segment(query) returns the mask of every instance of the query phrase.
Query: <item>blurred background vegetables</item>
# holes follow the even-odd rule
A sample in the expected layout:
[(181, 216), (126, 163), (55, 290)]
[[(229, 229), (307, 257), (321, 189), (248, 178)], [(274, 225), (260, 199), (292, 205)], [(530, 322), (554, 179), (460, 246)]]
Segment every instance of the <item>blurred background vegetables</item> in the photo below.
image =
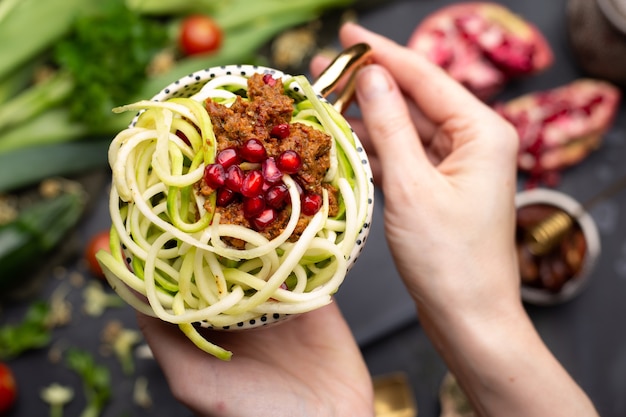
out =
[(24, 284), (28, 278), (40, 264), (41, 260), (51, 253), (62, 241), (81, 218), (84, 205), (84, 194), (81, 187), (77, 184), (71, 183), (66, 187), (59, 183), (59, 188), (17, 213), (15, 219), (0, 225), (0, 290), (3, 294)]
[[(0, 188), (0, 192), (10, 192), (52, 175), (66, 175), (81, 170), (106, 166), (106, 153), (83, 162), (80, 168), (68, 166), (65, 160), (56, 157), (68, 150), (56, 151), (64, 143), (72, 141), (77, 145), (69, 150), (77, 154), (93, 148), (86, 144), (101, 141), (107, 143), (113, 135), (127, 125), (132, 115), (113, 115), (110, 108), (154, 95), (164, 86), (182, 76), (202, 68), (224, 64), (261, 62), (257, 51), (274, 37), (285, 30), (314, 20), (324, 12), (351, 4), (354, 0), (302, 0), (287, 2), (280, 0), (202, 0), (3, 0), (0, 4), (0, 104), (0, 157), (15, 160), (13, 167), (0, 164), (0, 178), (13, 178), (12, 182)], [(14, 166), (35, 156), (23, 149), (44, 147), (41, 153), (47, 156), (46, 168), (39, 176), (36, 168), (26, 177), (16, 176)]]
[(9, 411), (13, 406), (16, 400), (17, 392), (17, 385), (12, 371), (7, 364), (0, 362), (0, 414), (3, 414)]

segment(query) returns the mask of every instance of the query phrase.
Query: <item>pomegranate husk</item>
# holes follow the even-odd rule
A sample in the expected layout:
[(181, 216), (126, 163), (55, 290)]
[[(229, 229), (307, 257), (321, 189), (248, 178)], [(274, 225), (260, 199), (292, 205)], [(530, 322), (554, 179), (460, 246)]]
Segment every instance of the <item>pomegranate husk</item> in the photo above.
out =
[[(543, 71), (551, 65), (554, 59), (552, 49), (543, 35), (536, 26), (499, 4), (488, 2), (468, 2), (443, 7), (422, 20), (409, 39), (407, 46), (412, 49), (424, 54), (430, 59), (440, 65), (454, 78), (463, 84), (478, 97), (486, 101), (491, 100), (510, 80), (526, 77)], [(528, 57), (527, 67), (514, 71), (504, 68), (493, 59), (494, 53), (480, 46), (477, 40), (471, 39), (461, 33), (455, 22), (459, 19), (466, 19), (470, 17), (476, 17), (498, 29), (510, 39), (527, 46), (532, 52)]]

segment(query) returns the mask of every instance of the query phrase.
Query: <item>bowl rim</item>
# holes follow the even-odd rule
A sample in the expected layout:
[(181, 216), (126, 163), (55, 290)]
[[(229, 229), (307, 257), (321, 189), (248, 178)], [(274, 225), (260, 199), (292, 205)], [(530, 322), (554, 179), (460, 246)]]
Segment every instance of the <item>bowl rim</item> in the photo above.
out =
[(580, 293), (590, 280), (591, 274), (600, 255), (601, 249), (601, 242), (599, 233), (596, 223), (587, 210), (573, 197), (563, 192), (551, 189), (541, 188), (519, 191), (515, 197), (516, 211), (523, 207), (534, 204), (545, 204), (561, 209), (569, 214), (579, 213), (575, 218), (576, 222), (580, 227), (587, 243), (584, 263), (579, 273), (565, 284), (561, 291), (556, 294), (521, 284), (521, 295), (523, 300), (529, 303), (537, 305), (556, 305), (570, 300)]
[[(230, 64), (203, 68), (174, 80), (152, 96), (151, 101), (164, 101), (173, 97), (190, 97), (199, 91), (203, 86), (214, 78), (233, 75), (247, 78), (254, 74), (270, 74), (275, 77), (293, 77), (293, 75), (277, 69), (262, 65), (246, 64)], [(347, 268), (344, 278), (346, 278), (363, 250), (370, 232), (374, 211), (375, 189), (372, 170), (368, 156), (362, 143), (356, 132), (351, 128), (351, 134), (365, 174), (368, 188), (367, 193), (368, 201), (365, 218), (357, 235), (354, 246), (346, 258)], [(242, 322), (227, 326), (214, 326), (206, 321), (201, 321), (193, 324), (198, 326), (215, 330), (225, 330), (232, 331), (252, 329), (274, 324), (299, 315), (303, 313), (260, 313)], [(142, 111), (138, 111), (128, 126), (133, 127)], [(298, 93), (297, 81), (293, 81), (290, 87), (294, 93)], [(320, 94), (319, 98), (323, 101), (330, 102)], [(125, 258), (131, 259), (125, 254)]]

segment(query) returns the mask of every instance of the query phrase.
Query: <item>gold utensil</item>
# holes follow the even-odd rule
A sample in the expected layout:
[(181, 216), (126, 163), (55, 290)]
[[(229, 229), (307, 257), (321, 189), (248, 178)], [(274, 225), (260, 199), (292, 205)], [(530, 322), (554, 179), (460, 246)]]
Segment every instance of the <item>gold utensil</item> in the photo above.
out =
[(389, 374), (373, 378), (375, 397), (375, 413), (376, 417), (417, 417), (417, 406), (413, 397), (406, 374), (399, 372)]
[(333, 105), (337, 111), (342, 112), (347, 108), (351, 101), (353, 96), (355, 85), (355, 75), (358, 68), (367, 63), (371, 53), (371, 47), (367, 44), (363, 43), (359, 43), (342, 51), (320, 75), (312, 86), (318, 92), (324, 97), (328, 97), (336, 88), (340, 81), (347, 75), (350, 75), (342, 91), (338, 93)]
[(612, 196), (626, 187), (626, 175), (616, 181), (584, 203), (575, 211), (571, 213), (563, 211), (558, 211), (540, 222), (530, 229), (528, 231), (525, 237), (525, 242), (529, 250), (533, 255), (540, 256), (547, 254), (559, 244), (574, 224), (575, 220), (583, 213), (587, 211), (598, 203)]

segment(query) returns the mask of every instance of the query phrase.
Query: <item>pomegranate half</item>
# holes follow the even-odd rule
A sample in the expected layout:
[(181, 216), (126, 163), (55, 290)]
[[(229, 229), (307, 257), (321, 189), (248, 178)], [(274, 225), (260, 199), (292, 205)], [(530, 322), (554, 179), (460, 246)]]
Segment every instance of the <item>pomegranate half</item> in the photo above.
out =
[(442, 8), (428, 16), (421, 22), (410, 37), (407, 46), (427, 56), (430, 60), (443, 68), (454, 78), (483, 100), (488, 100), (500, 91), (508, 81), (538, 73), (551, 65), (553, 61), (553, 53), (547, 41), (538, 29), (532, 24), (501, 5), (488, 2), (470, 2), (452, 5)]
[(549, 90), (529, 93), (504, 103), (496, 103), (493, 108), (513, 124), (517, 129), (520, 139), (518, 166), (520, 170), (532, 174), (528, 185), (543, 182), (553, 186), (558, 179), (558, 172), (583, 160), (587, 155), (600, 146), (604, 134), (612, 124), (620, 101), (621, 93), (619, 89), (608, 82), (585, 78), (573, 81), (568, 84)]

